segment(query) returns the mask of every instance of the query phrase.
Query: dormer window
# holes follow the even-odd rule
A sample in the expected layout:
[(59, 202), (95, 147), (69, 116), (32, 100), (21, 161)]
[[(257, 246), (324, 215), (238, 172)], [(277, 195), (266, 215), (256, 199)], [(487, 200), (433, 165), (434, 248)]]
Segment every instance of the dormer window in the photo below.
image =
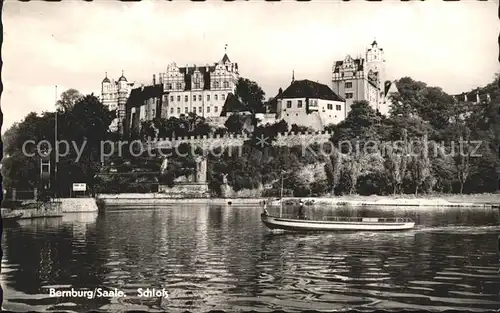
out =
[(181, 83), (177, 83), (176, 85), (176, 89), (178, 90), (182, 89), (182, 84)]

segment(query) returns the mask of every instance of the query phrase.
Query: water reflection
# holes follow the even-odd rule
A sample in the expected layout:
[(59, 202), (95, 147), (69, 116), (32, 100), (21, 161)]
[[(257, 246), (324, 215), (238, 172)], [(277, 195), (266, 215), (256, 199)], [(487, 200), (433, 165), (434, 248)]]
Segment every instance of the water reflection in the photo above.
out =
[[(81, 312), (96, 309), (115, 311), (126, 309), (144, 309), (176, 311), (239, 310), (268, 310), (283, 309), (290, 311), (355, 308), (360, 309), (475, 309), (482, 310), (500, 308), (497, 242), (500, 220), (498, 210), (468, 209), (427, 209), (418, 211), (413, 208), (364, 208), (358, 211), (347, 208), (330, 209), (310, 208), (310, 215), (326, 215), (412, 217), (419, 227), (412, 231), (379, 233), (369, 232), (345, 232), (317, 234), (270, 233), (260, 222), (260, 209), (247, 207), (198, 205), (185, 207), (174, 206), (140, 210), (115, 211), (102, 214), (78, 214), (57, 218), (22, 221), (19, 227), (5, 229), (3, 240), (4, 253), (1, 279), (5, 294), (4, 308), (14, 310), (34, 310), (61, 309)], [(62, 288), (119, 288), (127, 293), (127, 299), (60, 299), (48, 297), (47, 287)], [(168, 288), (170, 298), (137, 298), (137, 288)]]

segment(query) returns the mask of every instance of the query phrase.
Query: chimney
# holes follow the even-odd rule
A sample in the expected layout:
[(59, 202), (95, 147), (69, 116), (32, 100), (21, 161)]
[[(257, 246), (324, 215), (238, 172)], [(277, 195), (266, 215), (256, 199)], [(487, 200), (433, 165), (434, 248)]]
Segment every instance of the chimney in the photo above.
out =
[(156, 76), (157, 75), (153, 74), (153, 86), (156, 86)]

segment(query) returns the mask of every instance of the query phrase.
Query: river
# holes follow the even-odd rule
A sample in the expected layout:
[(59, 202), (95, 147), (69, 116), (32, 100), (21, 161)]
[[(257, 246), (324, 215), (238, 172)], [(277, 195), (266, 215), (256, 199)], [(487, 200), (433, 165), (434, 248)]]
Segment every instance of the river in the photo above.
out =
[[(4, 296), (3, 309), (18, 311), (42, 311), (61, 310), (79, 312), (98, 309), (109, 312), (128, 310), (157, 310), (203, 312), (216, 309), (229, 311), (252, 310), (262, 312), (282, 309), (292, 313), (307, 310), (356, 309), (370, 311), (378, 309), (422, 309), (436, 311), (450, 309), (483, 311), (500, 308), (500, 258), (497, 239), (500, 234), (500, 218), (498, 209), (434, 208), (397, 208), (327, 209), (308, 209), (311, 216), (321, 215), (411, 217), (418, 223), (415, 230), (400, 232), (351, 232), (304, 234), (270, 233), (260, 221), (260, 209), (255, 207), (209, 206), (164, 207), (147, 210), (120, 210), (97, 213), (68, 214), (63, 217), (20, 221), (18, 225), (6, 226), (2, 239), (3, 253), (0, 278)], [(126, 297), (89, 299), (49, 297), (50, 287), (58, 290), (73, 289), (117, 288), (125, 292)], [(137, 295), (137, 288), (165, 288), (169, 297), (142, 298)]]

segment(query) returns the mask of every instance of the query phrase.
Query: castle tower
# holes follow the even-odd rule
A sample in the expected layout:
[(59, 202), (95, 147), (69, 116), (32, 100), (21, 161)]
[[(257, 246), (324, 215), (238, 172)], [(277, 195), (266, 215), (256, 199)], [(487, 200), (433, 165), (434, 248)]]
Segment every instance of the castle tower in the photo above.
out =
[(111, 81), (108, 77), (106, 71), (105, 76), (106, 77), (102, 80), (101, 85), (101, 99), (104, 105), (109, 107), (111, 110), (116, 109), (111, 107), (110, 106), (112, 98), (112, 94), (114, 93), (114, 87)]
[(367, 72), (371, 70), (375, 73), (378, 73), (379, 86), (382, 90), (385, 80), (385, 60), (384, 53), (383, 49), (378, 47), (378, 44), (375, 39), (372, 44), (367, 48), (366, 53), (366, 67)]
[(379, 89), (378, 100), (378, 104), (377, 108), (381, 111), (384, 111), (385, 95), (386, 66), (383, 48), (380, 48), (376, 40), (374, 40), (371, 45), (367, 48), (366, 53), (366, 73), (373, 72), (378, 81), (377, 86)]
[(121, 132), (123, 131), (123, 127), (122, 127), (124, 119), (125, 119), (126, 105), (127, 100), (129, 93), (128, 83), (123, 71), (122, 69), (122, 74), (118, 81), (118, 106), (117, 110), (118, 126), (119, 131)]

